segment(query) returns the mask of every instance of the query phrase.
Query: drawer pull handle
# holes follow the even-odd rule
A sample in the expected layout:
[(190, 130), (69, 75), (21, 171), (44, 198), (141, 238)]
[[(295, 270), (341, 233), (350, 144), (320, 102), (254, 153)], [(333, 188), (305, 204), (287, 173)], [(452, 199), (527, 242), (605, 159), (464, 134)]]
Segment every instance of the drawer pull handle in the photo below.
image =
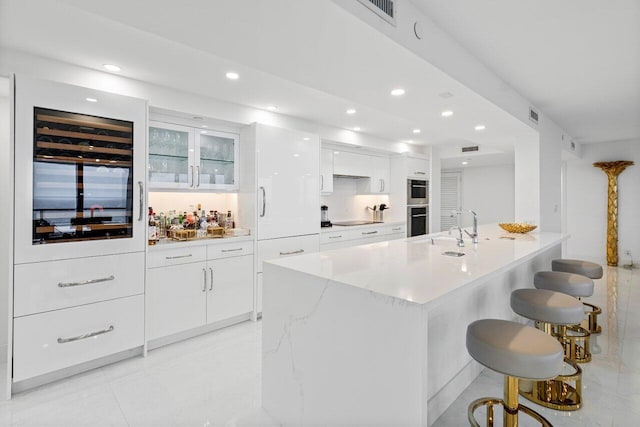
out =
[(337, 235), (339, 236), (330, 236), (327, 238), (331, 239), (335, 239), (344, 237), (341, 235)]
[(370, 232), (362, 232), (362, 235), (367, 235), (376, 234), (379, 232), (377, 231), (372, 231)]
[(416, 175), (426, 175), (426, 173), (421, 171), (417, 171), (413, 173)]
[(62, 282), (58, 283), (58, 287), (64, 288), (65, 287), (70, 287), (86, 285), (104, 282), (109, 281), (115, 280), (115, 276), (111, 275), (109, 276), (104, 278), (92, 279), (87, 280), (78, 282), (72, 282), (64, 283)]
[(69, 338), (58, 338), (57, 341), (60, 344), (81, 340), (93, 337), (111, 332), (115, 329), (113, 325), (110, 325), (108, 328), (101, 330), (81, 335)]
[(242, 248), (236, 248), (234, 249), (225, 249), (220, 251), (224, 253), (229, 252), (241, 251), (244, 249)]
[(188, 255), (171, 256), (166, 256), (165, 258), (168, 260), (174, 259), (185, 258), (192, 257), (192, 254), (186, 254)]
[(288, 255), (303, 253), (304, 251), (304, 249), (298, 249), (300, 250), (296, 250), (288, 252), (280, 252), (280, 254), (281, 256)]
[(396, 227), (398, 228), (392, 228), (392, 231), (397, 231), (401, 230), (401, 227)]

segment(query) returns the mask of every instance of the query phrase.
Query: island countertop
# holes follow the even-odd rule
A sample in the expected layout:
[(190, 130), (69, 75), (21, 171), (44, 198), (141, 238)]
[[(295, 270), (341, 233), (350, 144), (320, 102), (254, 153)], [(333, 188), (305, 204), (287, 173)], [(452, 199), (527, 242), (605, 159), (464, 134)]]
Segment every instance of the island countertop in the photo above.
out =
[[(537, 232), (525, 234), (511, 234), (500, 229), (497, 224), (479, 226), (479, 243), (475, 247), (466, 235), (464, 248), (457, 248), (455, 237), (444, 233), (376, 243), (276, 260), (267, 262), (297, 271), (417, 304), (427, 304), (446, 294), (480, 279), (487, 279), (531, 258), (566, 239), (569, 235), (547, 232)], [(466, 255), (459, 257), (443, 256), (444, 251), (459, 251)]]

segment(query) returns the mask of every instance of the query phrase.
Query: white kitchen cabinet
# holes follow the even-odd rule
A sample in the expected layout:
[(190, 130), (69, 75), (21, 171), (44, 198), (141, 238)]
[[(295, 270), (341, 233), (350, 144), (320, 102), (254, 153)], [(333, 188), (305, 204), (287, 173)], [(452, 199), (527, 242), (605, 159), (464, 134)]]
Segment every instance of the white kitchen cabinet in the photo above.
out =
[(412, 157), (406, 157), (406, 176), (408, 177), (429, 180), (429, 160), (420, 158)]
[(300, 235), (317, 234), (319, 229), (320, 221), (319, 196), (319, 165), (320, 145), (318, 136), (287, 129), (257, 124), (255, 130), (257, 177), (257, 208), (258, 212), (257, 239), (261, 240)]
[(213, 260), (207, 263), (207, 268), (209, 272), (209, 285), (207, 295), (207, 323), (212, 323), (231, 318), (240, 314), (248, 313), (253, 310), (253, 256), (247, 255), (225, 259)]
[(147, 339), (151, 340), (198, 327), (206, 324), (206, 293), (208, 285), (207, 280), (207, 267), (206, 262), (198, 262), (148, 269), (147, 275)]
[(257, 254), (256, 263), (257, 265), (256, 272), (262, 272), (262, 263), (267, 260), (281, 258), (309, 253), (318, 252), (319, 248), (319, 236), (316, 234), (314, 235), (289, 237), (280, 239), (275, 239), (257, 242)]
[(320, 189), (322, 193), (333, 193), (333, 181), (334, 165), (333, 167), (334, 150), (330, 149), (323, 148), (321, 150), (320, 163)]
[(364, 160), (367, 166), (366, 175), (371, 178), (367, 179), (360, 179), (357, 183), (357, 192), (360, 194), (385, 194), (389, 193), (390, 185), (390, 166), (388, 158), (369, 155), (360, 155), (366, 159)]
[(202, 130), (191, 127), (154, 121), (149, 121), (149, 185), (151, 189), (232, 190), (238, 188), (238, 178), (239, 168), (236, 160), (238, 156), (238, 135), (230, 133), (211, 130)]
[(373, 243), (404, 238), (406, 233), (406, 224), (381, 224), (372, 226), (360, 227), (333, 227), (339, 230), (321, 233), (320, 248), (321, 251), (343, 248)]
[(356, 177), (370, 177), (371, 169), (368, 163), (369, 160), (367, 155), (345, 151), (336, 150), (334, 154), (334, 169), (333, 173), (340, 176), (340, 175)]
[(253, 295), (253, 243), (249, 241), (239, 241), (184, 248), (164, 248), (152, 250), (148, 255), (147, 286), (147, 340), (153, 340), (229, 319), (252, 312), (254, 300)]
[(21, 317), (14, 320), (13, 352), (13, 381), (18, 382), (137, 347), (142, 347), (144, 340), (144, 295), (135, 296)]

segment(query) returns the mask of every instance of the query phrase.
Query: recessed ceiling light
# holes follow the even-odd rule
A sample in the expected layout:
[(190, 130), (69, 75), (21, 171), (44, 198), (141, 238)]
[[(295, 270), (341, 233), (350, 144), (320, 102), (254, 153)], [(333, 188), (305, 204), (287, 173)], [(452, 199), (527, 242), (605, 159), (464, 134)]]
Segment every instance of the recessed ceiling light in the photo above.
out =
[(409, 139), (405, 141), (408, 143), (412, 143), (415, 141), (411, 139)]
[(484, 125), (478, 125), (473, 128), (477, 131), (481, 131), (486, 129), (486, 126)]
[(467, 161), (462, 161), (461, 164), (464, 165), (468, 165), (469, 162)]
[(419, 129), (413, 129), (413, 131), (411, 131), (415, 134), (417, 134), (421, 133), (421, 130)]
[(276, 111), (278, 109), (277, 106), (273, 105), (269, 105), (268, 104), (267, 109), (271, 111)]
[(201, 134), (205, 134), (208, 132), (205, 130), (200, 131)]
[(204, 128), (208, 128), (208, 126), (207, 125), (203, 125), (200, 127)]
[(338, 155), (341, 153), (338, 151), (334, 151), (334, 155)]
[(361, 129), (361, 128), (356, 126), (356, 127), (353, 128), (354, 131), (360, 131)]
[(119, 66), (112, 64), (103, 64), (103, 67), (107, 70), (113, 72), (117, 72), (121, 71), (121, 68)]
[(346, 113), (351, 115), (356, 113), (356, 110), (352, 108), (349, 109), (348, 110), (347, 108)]
[(401, 96), (405, 94), (405, 90), (402, 88), (396, 88), (390, 91), (391, 95), (396, 96)]
[(88, 97), (84, 99), (86, 99), (86, 101), (95, 103), (96, 101), (97, 103), (97, 99), (95, 98)]
[(453, 115), (453, 111), (449, 110), (444, 110), (446, 111), (442, 111), (441, 116), (444, 117), (449, 117)]
[(237, 80), (239, 78), (239, 74), (235, 72), (228, 72), (225, 74), (226, 78), (227, 78), (231, 80)]
[(304, 141), (308, 141), (311, 139), (308, 137), (304, 137), (303, 139)]

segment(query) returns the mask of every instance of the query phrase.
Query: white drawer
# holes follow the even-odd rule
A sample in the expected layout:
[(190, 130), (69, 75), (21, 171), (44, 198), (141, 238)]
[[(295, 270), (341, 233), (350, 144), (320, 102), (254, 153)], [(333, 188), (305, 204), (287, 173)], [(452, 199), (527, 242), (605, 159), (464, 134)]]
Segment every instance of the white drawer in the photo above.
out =
[(15, 317), (91, 303), (127, 296), (144, 293), (144, 252), (115, 255), (17, 265), (14, 271), (14, 313)]
[(253, 241), (234, 242), (222, 244), (210, 245), (207, 248), (207, 259), (211, 260), (216, 259), (232, 257), (245, 255), (249, 255), (253, 253)]
[(13, 366), (13, 381), (20, 381), (143, 345), (144, 341), (144, 295), (138, 295), (120, 299), (17, 318), (14, 323)]
[[(374, 227), (369, 227), (362, 229), (353, 230), (351, 233), (351, 239), (368, 239), (377, 237), (384, 234), (384, 227), (380, 226)], [(359, 244), (364, 244), (363, 242)]]
[(342, 231), (337, 231), (326, 233), (320, 233), (320, 244), (322, 245), (327, 244), (331, 244), (346, 241), (352, 238), (347, 230), (340, 230)]
[(257, 246), (257, 268), (256, 273), (262, 272), (262, 262), (266, 260), (307, 253), (319, 252), (319, 242), (320, 240), (318, 235), (311, 235), (309, 236), (302, 236), (258, 241)]
[(383, 229), (383, 234), (406, 234), (406, 225), (404, 224), (400, 224), (396, 225), (392, 225), (386, 226)]
[(168, 266), (195, 262), (206, 261), (206, 246), (198, 246), (194, 247), (171, 248), (155, 249), (147, 254), (147, 267), (152, 268)]

